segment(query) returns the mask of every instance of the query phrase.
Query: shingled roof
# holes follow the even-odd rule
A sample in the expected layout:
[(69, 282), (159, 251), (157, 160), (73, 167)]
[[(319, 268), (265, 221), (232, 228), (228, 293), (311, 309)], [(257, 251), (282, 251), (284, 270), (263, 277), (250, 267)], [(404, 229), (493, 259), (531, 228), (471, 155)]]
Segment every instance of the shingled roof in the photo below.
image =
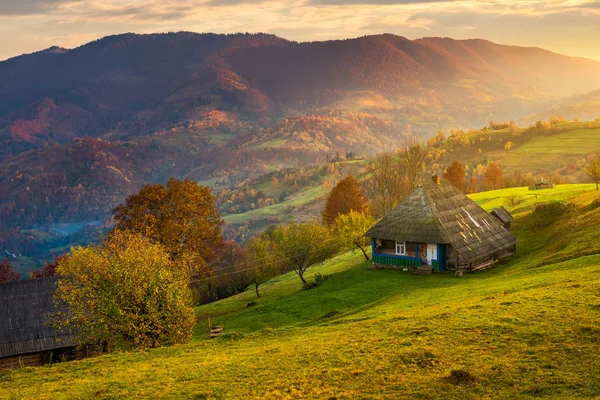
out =
[(48, 322), (49, 314), (54, 311), (53, 296), (56, 290), (57, 276), (48, 278), (30, 279), (4, 283), (0, 284), (0, 358), (73, 346), (77, 345), (72, 336), (58, 333)]
[(469, 263), (478, 261), (509, 248), (516, 244), (517, 240), (503, 227), (499, 220), (486, 211), (447, 181), (442, 179), (439, 184), (434, 181), (428, 182), (414, 191), (365, 234), (366, 237), (403, 242), (449, 244)]
[(512, 215), (502, 206), (495, 208), (491, 211), (491, 214), (497, 217), (501, 222), (506, 223), (510, 223), (513, 219)]

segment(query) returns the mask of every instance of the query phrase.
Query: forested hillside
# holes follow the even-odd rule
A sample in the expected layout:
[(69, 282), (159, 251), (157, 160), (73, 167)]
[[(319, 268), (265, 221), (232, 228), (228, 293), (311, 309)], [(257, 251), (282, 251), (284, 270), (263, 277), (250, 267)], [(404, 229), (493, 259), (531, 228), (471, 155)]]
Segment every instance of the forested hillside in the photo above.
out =
[[(594, 61), (563, 56), (540, 49), (504, 46), (481, 40), (424, 39), (412, 41), (399, 36), (382, 35), (323, 42), (297, 43), (266, 34), (217, 35), (184, 32), (146, 35), (125, 34), (107, 37), (73, 49), (53, 48), (0, 62), (0, 250), (31, 255), (31, 248), (60, 252), (66, 242), (64, 224), (69, 224), (68, 233), (109, 224), (110, 210), (146, 183), (164, 183), (170, 177), (188, 177), (229, 193), (229, 199), (220, 194), (222, 211), (232, 214), (268, 207), (280, 207), (265, 214), (276, 217), (291, 207), (310, 205), (336, 177), (312, 174), (329, 160), (366, 158), (382, 151), (396, 151), (410, 134), (428, 138), (441, 129), (446, 131), (485, 126), (490, 120), (507, 121), (549, 109), (563, 98), (600, 87), (600, 64)], [(272, 194), (260, 187), (240, 201), (238, 193), (268, 178)], [(435, 163), (445, 168), (442, 155)], [(314, 209), (299, 212), (309, 216)], [(477, 164), (487, 161), (476, 156)]]

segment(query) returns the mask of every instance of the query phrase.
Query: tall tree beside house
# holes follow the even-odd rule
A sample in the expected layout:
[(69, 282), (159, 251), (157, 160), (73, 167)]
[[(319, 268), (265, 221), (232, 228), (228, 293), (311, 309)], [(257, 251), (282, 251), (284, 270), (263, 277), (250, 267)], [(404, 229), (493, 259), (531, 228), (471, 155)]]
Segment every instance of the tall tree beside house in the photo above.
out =
[(425, 148), (421, 139), (416, 136), (410, 136), (405, 140), (402, 156), (402, 160), (404, 165), (404, 169), (408, 180), (411, 191), (418, 187), (423, 181), (423, 174), (425, 166), (426, 154)]
[(255, 288), (256, 297), (260, 297), (259, 286), (263, 283), (276, 276), (280, 271), (280, 266), (281, 262), (275, 254), (273, 241), (266, 235), (261, 235), (252, 239), (246, 244), (245, 249), (247, 253), (246, 264), (247, 273), (251, 280)]
[(14, 272), (11, 265), (7, 259), (2, 259), (4, 260), (0, 260), (0, 283), (1, 283), (9, 281), (16, 281), (20, 279), (22, 274)]
[(485, 181), (488, 187), (493, 190), (500, 188), (503, 181), (503, 175), (502, 171), (499, 167), (495, 162), (492, 161), (488, 163), (485, 171), (484, 176)]
[(365, 183), (366, 191), (371, 204), (371, 209), (374, 215), (381, 217), (386, 214), (392, 209), (411, 191), (408, 179), (405, 173), (403, 163), (394, 155), (390, 153), (380, 153), (366, 164), (367, 176), (368, 177)]
[(189, 284), (189, 273), (175, 263), (162, 245), (154, 243), (138, 234), (125, 231), (114, 231), (102, 244), (72, 248), (69, 256), (58, 264), (59, 279), (55, 299), (58, 311), (53, 315), (53, 323), (58, 329), (73, 332), (80, 343), (108, 343), (111, 347), (143, 349), (186, 342), (190, 339), (195, 322), (195, 317)]
[(368, 206), (367, 199), (360, 187), (360, 183), (352, 176), (347, 176), (338, 183), (331, 191), (328, 197), (322, 214), (323, 220), (327, 225), (332, 224), (339, 215), (345, 215), (352, 211), (357, 211), (363, 213), (368, 211)]
[(458, 160), (454, 160), (447, 169), (443, 172), (443, 177), (449, 181), (452, 185), (461, 190), (464, 190), (464, 185), (466, 173), (460, 161)]
[(210, 188), (202, 186), (196, 182), (188, 179), (182, 180), (170, 179), (165, 187), (159, 184), (144, 186), (139, 193), (127, 197), (125, 203), (114, 210), (115, 230), (126, 230), (137, 233), (150, 240), (163, 246), (177, 264), (190, 269), (194, 274), (207, 276), (210, 272), (207, 264), (215, 255), (215, 250), (220, 247), (223, 240), (221, 230), (223, 222), (215, 203), (215, 198)]
[(370, 244), (370, 238), (364, 237), (364, 233), (370, 229), (374, 225), (375, 221), (370, 215), (353, 210), (347, 214), (338, 216), (333, 224), (332, 231), (335, 236), (343, 240), (345, 244), (348, 248), (357, 248), (361, 250), (366, 260), (370, 260), (366, 250)]
[(285, 226), (278, 226), (270, 233), (274, 246), (274, 255), (282, 261), (283, 266), (294, 271), (299, 277), (304, 286), (307, 282), (305, 276), (306, 271), (311, 267), (327, 260), (334, 254), (339, 243), (332, 241), (329, 235), (329, 230), (322, 225), (316, 222), (301, 223), (293, 222)]
[(597, 154), (589, 158), (589, 163), (585, 170), (586, 174), (588, 174), (596, 184), (596, 190), (598, 190), (600, 181), (600, 154)]

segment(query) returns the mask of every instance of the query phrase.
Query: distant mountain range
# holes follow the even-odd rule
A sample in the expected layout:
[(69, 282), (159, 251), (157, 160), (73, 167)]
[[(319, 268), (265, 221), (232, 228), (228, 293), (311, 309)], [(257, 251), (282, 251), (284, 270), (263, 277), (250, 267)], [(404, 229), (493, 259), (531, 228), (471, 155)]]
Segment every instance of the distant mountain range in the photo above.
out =
[[(291, 42), (271, 35), (223, 35), (183, 33), (139, 35), (129, 34), (107, 37), (72, 50), (53, 48), (0, 62), (0, 124), (1, 158), (51, 143), (65, 143), (76, 137), (101, 137), (121, 140), (171, 129), (176, 126), (199, 131), (221, 131), (238, 134), (273, 126), (284, 116), (318, 113), (328, 108), (378, 114), (387, 111), (392, 120), (403, 121), (414, 130), (423, 131), (420, 123), (436, 115), (440, 124), (479, 125), (490, 119), (508, 118), (524, 111), (539, 111), (539, 102), (552, 104), (551, 100), (600, 88), (600, 62), (564, 56), (540, 49), (497, 45), (488, 41), (427, 38), (413, 41), (393, 35), (371, 36), (346, 40), (306, 43)], [(224, 112), (225, 118), (219, 119), (210, 114), (211, 109)]]
[(447, 38), (408, 39), (390, 34), (324, 42), (298, 43), (267, 34), (216, 35), (182, 32), (144, 35), (129, 34), (106, 37), (74, 49), (53, 48), (0, 62), (0, 226), (24, 226), (105, 219), (116, 204), (147, 182), (162, 182), (170, 176), (186, 176), (209, 183), (234, 184), (271, 169), (324, 160), (327, 154), (348, 151), (363, 155), (399, 148), (406, 133), (431, 136), (439, 129), (481, 127), (493, 119), (502, 121), (545, 112), (568, 97), (600, 88), (600, 63), (587, 59), (568, 57), (540, 49), (498, 45), (484, 40), (455, 40)]

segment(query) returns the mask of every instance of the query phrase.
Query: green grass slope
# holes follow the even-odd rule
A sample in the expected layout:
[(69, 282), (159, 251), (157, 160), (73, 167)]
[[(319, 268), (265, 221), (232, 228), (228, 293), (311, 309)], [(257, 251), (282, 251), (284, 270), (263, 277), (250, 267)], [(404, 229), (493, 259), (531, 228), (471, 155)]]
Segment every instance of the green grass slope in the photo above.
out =
[[(437, 150), (444, 149), (448, 152), (437, 161), (441, 166), (446, 167), (454, 160), (459, 160), (473, 167), (480, 163), (486, 165), (489, 160), (495, 161), (505, 171), (505, 176), (517, 170), (527, 173), (541, 174), (547, 176), (554, 172), (560, 175), (569, 182), (578, 182), (577, 173), (584, 165), (576, 166), (579, 161), (584, 160), (591, 154), (600, 152), (600, 121), (590, 121), (586, 122), (560, 122), (554, 127), (547, 127), (541, 130), (523, 130), (513, 135), (509, 129), (470, 131), (469, 138), (472, 142), (467, 148), (457, 144), (451, 146), (446, 143), (437, 145)], [(509, 151), (504, 147), (508, 142), (512, 142), (513, 146)]]
[[(264, 285), (259, 300), (250, 290), (240, 295), (198, 308), (199, 321), (195, 340), (190, 344), (141, 352), (121, 353), (80, 361), (0, 373), (0, 398), (70, 399), (75, 398), (154, 398), (227, 399), (250, 398), (284, 399), (307, 398), (343, 399), (352, 398), (388, 399), (403, 398), (428, 399), (551, 399), (592, 398), (600, 396), (600, 242), (597, 235), (600, 224), (600, 194), (587, 186), (565, 185), (515, 206), (514, 234), (519, 238), (518, 255), (495, 268), (458, 279), (451, 274), (416, 276), (393, 270), (370, 270), (359, 253), (341, 255), (311, 271), (331, 275), (320, 287), (307, 291), (301, 290), (298, 278), (291, 274), (279, 277)], [(510, 190), (477, 194), (474, 198), (488, 208), (503, 204)], [(213, 342), (206, 338), (207, 316), (224, 323), (226, 334)], [(533, 205), (549, 200), (570, 201), (566, 206), (556, 202), (534, 212)], [(467, 372), (469, 379), (449, 378), (453, 369)]]

